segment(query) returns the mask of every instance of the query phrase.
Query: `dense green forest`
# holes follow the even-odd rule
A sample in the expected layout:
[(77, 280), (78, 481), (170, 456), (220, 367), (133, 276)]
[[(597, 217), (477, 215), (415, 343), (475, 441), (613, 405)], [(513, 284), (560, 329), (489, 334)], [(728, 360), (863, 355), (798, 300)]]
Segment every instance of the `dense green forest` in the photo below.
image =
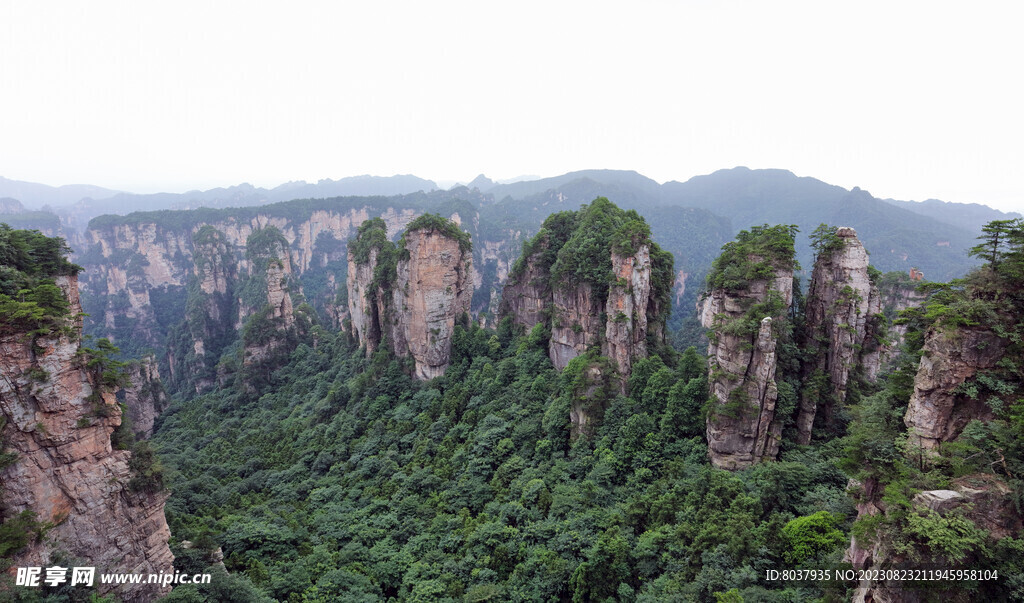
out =
[[(260, 397), (224, 390), (173, 406), (163, 418), (155, 443), (168, 467), (167, 484), (174, 492), (166, 510), (175, 538), (222, 545), (228, 571), (245, 577), (264, 593), (281, 600), (444, 600), (548, 600), (663, 599), (677, 595), (713, 600), (713, 593), (740, 587), (751, 593), (764, 591), (763, 569), (789, 567), (812, 558), (835, 559), (846, 538), (836, 526), (848, 525), (852, 513), (844, 475), (830, 462), (839, 444), (788, 452), (782, 460), (733, 475), (707, 466), (701, 411), (707, 393), (704, 361), (694, 350), (666, 359), (653, 357), (636, 364), (627, 396), (609, 396), (604, 421), (593, 438), (569, 439), (569, 409), (582, 361), (557, 374), (549, 363), (543, 329), (517, 336), (506, 321), (495, 331), (458, 328), (451, 366), (443, 377), (422, 385), (406, 376), (401, 362), (384, 349), (365, 360), (344, 335), (323, 333), (316, 349), (304, 344), (294, 352), (291, 363), (275, 373), (276, 388)], [(797, 518), (817, 523), (806, 558), (791, 559)], [(787, 596), (801, 598), (822, 594), (791, 585)], [(179, 563), (202, 563), (195, 548), (179, 556)]]
[[(1024, 403), (1019, 394), (1024, 368), (1024, 223), (1006, 219), (990, 223), (971, 254), (985, 264), (958, 281), (920, 285), (923, 304), (898, 315), (888, 307), (883, 316), (905, 329), (903, 348), (876, 383), (857, 377), (836, 424), (816, 432), (809, 446), (799, 446), (787, 427), (778, 460), (731, 473), (711, 467), (704, 436), (708, 397), (707, 362), (695, 347), (664, 347), (634, 364), (626, 389), (590, 387), (583, 371), (602, 360), (595, 351), (577, 357), (560, 373), (550, 363), (545, 325), (523, 333), (506, 318), (490, 329), (470, 321), (456, 325), (450, 365), (443, 376), (423, 383), (409, 377), (409, 362), (383, 346), (368, 358), (349, 335), (314, 323), (289, 334), (295, 346), (251, 388), (240, 378), (201, 396), (180, 392), (158, 422), (152, 445), (159, 459), (143, 445), (134, 466), (141, 488), (171, 490), (166, 510), (179, 571), (214, 573), (213, 585), (176, 587), (167, 601), (507, 601), (771, 601), (848, 600), (856, 583), (769, 579), (767, 570), (838, 568), (852, 535), (913, 563), (999, 570), (999, 582), (957, 582), (953, 591), (924, 591), (948, 600), (1024, 600), (1024, 542), (1015, 531), (998, 538), (961, 511), (940, 515), (914, 506), (916, 492), (951, 487), (968, 479), (978, 486), (999, 482), (1014, 499), (1018, 516), (1024, 499)], [(939, 334), (954, 339), (966, 330), (985, 331), (1002, 341), (998, 363), (963, 382), (956, 395), (985, 405), (991, 412), (930, 455), (914, 444), (903, 421), (922, 355)], [(0, 227), (5, 303), (35, 303), (33, 289), (52, 285), (45, 275), (76, 273), (58, 240)], [(707, 286), (740, 289), (780, 261), (793, 268), (795, 226), (763, 226), (741, 232), (712, 266)], [(789, 332), (780, 342), (780, 378), (793, 393), (807, 385), (799, 381), (804, 354)], [(593, 430), (574, 437), (569, 410), (580, 401), (603, 410)], [(901, 275), (871, 273), (883, 291), (910, 287)], [(871, 497), (886, 511), (857, 520), (856, 506)], [(792, 330), (802, 328), (802, 297), (798, 294), (790, 314)], [(830, 251), (826, 227), (804, 244)], [(254, 235), (253, 250), (262, 242), (282, 244), (270, 230)], [(378, 219), (359, 229), (387, 239)], [(594, 262), (576, 262), (572, 273), (588, 276)], [(569, 213), (544, 223), (556, 232)]]
[[(943, 486), (964, 475), (994, 474), (1021, 492), (1023, 419), (1015, 393), (1020, 382), (1018, 344), (1009, 347), (997, 371), (980, 375), (967, 388), (1000, 408), (994, 421), (973, 424), (935, 459), (922, 461), (908, 445), (902, 420), (926, 333), (932, 328), (972, 325), (994, 317), (1013, 340), (1024, 310), (1019, 243), (998, 243), (986, 267), (951, 285), (932, 285), (930, 303), (899, 318), (909, 328), (906, 349), (879, 384), (858, 383), (848, 401), (841, 433), (821, 432), (809, 446), (797, 446), (787, 434), (779, 460), (732, 473), (710, 467), (703, 435), (707, 380), (705, 361), (695, 349), (652, 356), (635, 364), (626, 395), (581, 389), (581, 369), (594, 359), (582, 356), (559, 375), (548, 361), (544, 326), (519, 334), (506, 319), (494, 329), (457, 326), (450, 367), (444, 376), (422, 384), (409, 378), (404, 361), (384, 347), (367, 359), (346, 334), (317, 329), (274, 374), (263, 395), (227, 388), (190, 400), (178, 400), (161, 419), (155, 442), (167, 468), (166, 483), (173, 493), (166, 510), (176, 542), (192, 541), (192, 548), (175, 547), (180, 568), (202, 568), (219, 545), (239, 601), (255, 595), (294, 601), (366, 600), (741, 601), (847, 600), (854, 584), (767, 580), (766, 569), (836, 567), (853, 533), (863, 541), (882, 540), (916, 560), (1000, 569), (1010, 578), (1001, 583), (957, 583), (957, 596), (1019, 597), (1024, 589), (1020, 571), (1024, 541), (1011, 537), (994, 540), (962, 515), (919, 514), (909, 502), (916, 491)], [(891, 512), (853, 523), (856, 516), (849, 478), (878, 481)], [(607, 409), (593, 436), (570, 437), (569, 408), (581, 394)], [(169, 600), (191, 600), (206, 587), (177, 588)]]

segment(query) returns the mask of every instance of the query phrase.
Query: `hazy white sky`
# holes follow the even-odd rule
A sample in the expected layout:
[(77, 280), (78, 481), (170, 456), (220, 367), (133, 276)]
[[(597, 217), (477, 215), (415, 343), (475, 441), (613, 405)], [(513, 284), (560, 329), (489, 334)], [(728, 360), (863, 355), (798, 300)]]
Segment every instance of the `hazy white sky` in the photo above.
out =
[(468, 180), (481, 172), (498, 179), (527, 173), (548, 176), (585, 168), (634, 169), (661, 182), (735, 166), (784, 168), (846, 187), (860, 186), (881, 197), (979, 202), (1024, 212), (1024, 85), (1021, 80), (1024, 45), (1017, 3), (944, 2), (619, 2), (188, 2), (28, 2), (0, 0), (0, 176), (53, 184), (86, 183), (141, 192), (187, 190), (247, 182), (268, 187), (290, 180), (409, 173), (436, 180)]

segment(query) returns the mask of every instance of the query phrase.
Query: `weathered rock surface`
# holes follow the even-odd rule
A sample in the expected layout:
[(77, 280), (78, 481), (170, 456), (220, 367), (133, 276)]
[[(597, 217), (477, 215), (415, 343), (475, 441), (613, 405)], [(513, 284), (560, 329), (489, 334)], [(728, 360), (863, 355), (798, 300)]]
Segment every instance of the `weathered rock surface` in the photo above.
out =
[[(625, 256), (612, 253), (612, 270), (616, 280), (609, 288), (605, 312), (607, 319), (602, 353), (613, 361), (621, 375), (630, 375), (633, 358), (643, 358), (647, 356), (648, 306), (651, 300), (651, 264), (649, 247), (643, 244), (632, 256)], [(622, 379), (623, 393), (626, 381)]]
[(591, 284), (568, 282), (552, 283), (550, 269), (542, 260), (549, 247), (544, 239), (535, 244), (520, 273), (510, 277), (502, 293), (501, 315), (511, 317), (514, 322), (529, 330), (537, 324), (550, 320), (549, 356), (556, 369), (563, 370), (571, 360), (594, 346), (600, 345), (602, 354), (614, 360), (623, 388), (631, 369), (633, 359), (646, 357), (648, 331), (653, 327), (655, 338), (663, 339), (664, 308), (658, 308), (652, 292), (650, 247), (644, 243), (633, 255), (626, 256), (610, 252), (613, 272), (617, 280), (610, 285), (603, 303)]
[[(289, 219), (269, 213), (228, 216), (182, 229), (152, 221), (101, 224), (89, 229), (83, 246), (90, 250), (79, 260), (89, 278), (82, 285), (93, 296), (109, 296), (94, 313), (94, 318), (103, 322), (112, 335), (118, 319), (129, 318), (135, 322), (131, 338), (156, 348), (162, 347), (164, 333), (155, 317), (151, 296), (154, 289), (166, 291), (168, 295), (182, 295), (200, 259), (194, 254), (213, 255), (207, 247), (193, 244), (193, 238), (209, 225), (222, 234), (224, 244), (235, 265), (203, 271), (201, 282), (204, 290), (218, 291), (231, 283), (231, 274), (245, 274), (250, 270), (244, 252), (247, 239), (255, 231), (272, 225), (280, 229), (289, 246), (286, 254), (290, 271), (297, 276), (312, 270), (322, 270), (330, 259), (343, 260), (343, 249), (334, 249), (355, 234), (357, 227), (372, 215), (373, 208), (366, 206), (335, 210), (315, 210), (300, 219)], [(392, 235), (400, 231), (419, 213), (409, 208), (387, 208), (380, 215)], [(336, 288), (324, 291), (324, 300), (333, 300), (337, 293)], [(337, 288), (342, 275), (330, 272)]]
[[(874, 317), (880, 312), (881, 304), (877, 288), (870, 280), (868, 271), (869, 261), (867, 252), (852, 228), (839, 227), (835, 234), (842, 242), (842, 248), (830, 253), (823, 253), (817, 258), (808, 291), (806, 305), (806, 347), (816, 358), (807, 365), (805, 372), (808, 378), (817, 372), (827, 376), (828, 391), (808, 391), (801, 399), (797, 422), (799, 444), (809, 444), (816, 414), (820, 411), (826, 424), (832, 421), (833, 405), (845, 401), (851, 373), (864, 364), (866, 340), (873, 329)], [(877, 374), (877, 366), (865, 370), (870, 375)], [(870, 355), (870, 363), (875, 366), (879, 358)]]
[(346, 284), (348, 292), (348, 309), (351, 328), (353, 336), (366, 348), (367, 357), (371, 356), (376, 349), (381, 337), (378, 306), (369, 295), (377, 262), (379, 250), (374, 248), (369, 251), (369, 257), (367, 262), (359, 264), (350, 250), (348, 254), (348, 275)]
[(571, 359), (583, 353), (591, 346), (599, 343), (604, 326), (601, 322), (601, 315), (604, 309), (588, 283), (574, 284), (566, 283), (555, 285), (552, 297), (552, 324), (549, 348), (549, 356), (556, 369), (563, 370)]
[(293, 285), (291, 261), (286, 244), (282, 242), (265, 251), (264, 257), (252, 258), (248, 266), (249, 278), (265, 285), (265, 297), (259, 295), (259, 302), (251, 306), (242, 297), (238, 301), (239, 312), (237, 328), (242, 329), (245, 322), (259, 312), (266, 323), (262, 329), (273, 328), (276, 334), (259, 333), (254, 342), (244, 338), (244, 365), (258, 364), (287, 344), (289, 331), (295, 326), (295, 318), (291, 296), (291, 289)]
[(161, 382), (159, 370), (155, 357), (147, 356), (129, 365), (128, 370), (130, 385), (123, 389), (124, 403), (134, 432), (139, 439), (147, 439), (152, 436), (155, 420), (167, 407), (169, 400)]
[(982, 370), (992, 368), (1002, 356), (1008, 343), (984, 328), (961, 328), (954, 331), (934, 329), (927, 334), (918, 371), (915, 377), (914, 388), (904, 420), (909, 430), (912, 442), (926, 449), (935, 449), (940, 443), (956, 438), (971, 419), (988, 420), (993, 418), (991, 408), (981, 399), (973, 399), (956, 391), (957, 387)]
[(610, 397), (613, 381), (612, 376), (603, 371), (600, 363), (590, 362), (583, 370), (583, 377), (581, 386), (574, 391), (570, 411), (571, 438), (577, 438), (583, 435), (593, 435), (604, 414), (604, 401)]
[(237, 275), (237, 262), (225, 235), (211, 226), (204, 226), (193, 236), (193, 274), (195, 281), (189, 284), (186, 317), (188, 332), (191, 339), (191, 354), (181, 354), (187, 365), (180, 371), (173, 359), (168, 364), (171, 380), (191, 381), (197, 394), (213, 387), (215, 380), (213, 369), (226, 343), (231, 340), (238, 323), (238, 306), (233, 297)]
[[(406, 231), (405, 236), (404, 258), (398, 260), (388, 286), (374, 283), (374, 274), (383, 251), (379, 246), (387, 244), (389, 253), (397, 253), (391, 241), (378, 239), (367, 251), (362, 263), (349, 251), (348, 303), (352, 334), (370, 355), (386, 337), (396, 355), (413, 357), (415, 377), (425, 380), (442, 375), (449, 364), (452, 339), (456, 322), (463, 314), (468, 314), (473, 293), (472, 256), (468, 248), (463, 249), (459, 241), (431, 226)], [(374, 236), (368, 229), (362, 236)]]
[(781, 422), (774, 419), (778, 390), (775, 382), (777, 337), (772, 328), (773, 317), (762, 317), (757, 331), (751, 334), (727, 328), (729, 324), (741, 320), (752, 305), (766, 300), (770, 292), (776, 292), (787, 309), (792, 303), (792, 270), (777, 269), (773, 280), (752, 281), (745, 291), (731, 293), (721, 289), (713, 289), (701, 302), (700, 316), (703, 326), (714, 330), (708, 352), (710, 372), (709, 383), (711, 396), (716, 400), (715, 409), (708, 414), (706, 431), (711, 461), (718, 468), (733, 470), (742, 469), (762, 460), (771, 460), (777, 456), (781, 431)]
[(898, 324), (894, 321), (903, 310), (921, 305), (927, 298), (926, 294), (916, 291), (916, 281), (902, 282), (879, 287), (879, 296), (883, 313), (890, 321), (887, 327), (885, 340), (879, 345), (865, 348), (862, 359), (865, 378), (870, 382), (875, 382), (879, 374), (886, 368), (890, 366), (893, 360), (897, 357), (904, 342), (909, 327), (905, 324)]
[(552, 296), (549, 267), (542, 262), (541, 257), (547, 248), (547, 241), (540, 241), (536, 249), (529, 257), (524, 259), (524, 269), (520, 274), (510, 277), (503, 290), (500, 312), (502, 316), (511, 316), (515, 323), (523, 326), (528, 331), (546, 319), (545, 312), (550, 310), (552, 303)]
[[(78, 354), (81, 323), (75, 326), (76, 338), (62, 336), (32, 340), (21, 333), (0, 337), (0, 407), (7, 422), (2, 434), (6, 449), (17, 454), (17, 460), (1, 472), (5, 512), (13, 514), (26, 510), (36, 511), (38, 520), (55, 524), (43, 539), (14, 554), (12, 567), (47, 566), (51, 552), (62, 549), (101, 572), (159, 573), (172, 571), (173, 556), (168, 546), (169, 530), (162, 511), (167, 493), (147, 494), (130, 490), (129, 452), (112, 450), (110, 435), (122, 420), (113, 392), (94, 393), (95, 383)], [(122, 586), (115, 592), (126, 601), (150, 601), (170, 590), (146, 584)], [(69, 299), (72, 313), (80, 311), (76, 277), (58, 277), (56, 281)], [(100, 593), (112, 589), (100, 585)]]
[(472, 255), (460, 249), (459, 242), (434, 229), (419, 229), (406, 232), (405, 237), (409, 258), (398, 262), (396, 283), (392, 293), (392, 308), (391, 333), (395, 352), (399, 355), (411, 355), (415, 362), (415, 374), (417, 378), (426, 380), (442, 375), (449, 364), (452, 337), (456, 321), (462, 314), (468, 314), (472, 297)]

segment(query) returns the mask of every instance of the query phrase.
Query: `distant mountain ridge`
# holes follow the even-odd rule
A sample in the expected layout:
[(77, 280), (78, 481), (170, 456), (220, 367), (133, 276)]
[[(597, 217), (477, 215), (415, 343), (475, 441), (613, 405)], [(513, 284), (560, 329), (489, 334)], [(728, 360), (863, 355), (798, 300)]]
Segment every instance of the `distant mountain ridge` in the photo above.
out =
[(122, 215), (141, 210), (183, 209), (257, 206), (300, 198), (325, 198), (343, 196), (392, 196), (439, 189), (435, 182), (410, 175), (398, 175), (387, 177), (364, 175), (342, 178), (338, 180), (324, 179), (314, 183), (299, 181), (285, 183), (269, 190), (246, 183), (202, 191), (196, 190), (180, 193), (164, 193), (142, 194), (115, 191), (88, 185), (72, 185), (57, 187), (0, 178), (0, 197), (11, 197), (31, 207), (50, 205), (66, 225), (76, 230), (83, 230), (92, 218), (106, 214)]
[(1021, 218), (1022, 214), (1015, 212), (1005, 212), (977, 203), (957, 203), (931, 199), (919, 202), (915, 201), (903, 201), (891, 199), (883, 199), (886, 202), (919, 214), (928, 216), (940, 221), (957, 226), (980, 230), (982, 226), (993, 220), (997, 220)]
[[(553, 177), (501, 184), (481, 174), (465, 186), (456, 186), (446, 192), (461, 198), (475, 197), (481, 210), (495, 224), (519, 221), (537, 226), (551, 212), (577, 208), (599, 196), (606, 196), (622, 207), (635, 209), (646, 215), (684, 215), (665, 211), (671, 208), (700, 208), (726, 220), (734, 233), (758, 224), (796, 224), (807, 234), (821, 223), (854, 227), (872, 256), (872, 263), (881, 269), (906, 271), (913, 267), (924, 271), (929, 279), (945, 280), (964, 274), (975, 262), (964, 253), (975, 244), (982, 225), (991, 220), (1018, 216), (975, 204), (948, 203), (932, 200), (920, 203), (878, 199), (858, 187), (850, 190), (809, 177), (799, 177), (787, 170), (737, 167), (691, 178), (685, 182), (671, 181), (661, 184), (635, 171), (603, 169), (576, 171)], [(28, 191), (38, 201), (44, 192), (56, 200), (75, 191), (90, 190), (111, 196), (86, 198), (52, 212), (62, 219), (46, 221), (52, 235), (61, 227), (72, 239), (92, 218), (106, 214), (127, 214), (138, 210), (255, 207), (286, 200), (362, 196), (392, 197), (438, 190), (436, 182), (408, 175), (386, 177), (360, 176), (312, 183), (291, 181), (269, 190), (248, 184), (182, 193), (132, 194), (85, 186), (58, 188), (0, 179), (0, 196), (14, 197), (8, 190)], [(44, 215), (40, 211), (10, 215), (10, 220), (28, 228)], [(807, 264), (813, 255), (805, 238), (799, 238), (797, 251), (800, 262)], [(671, 237), (673, 222), (651, 219), (652, 229)], [(675, 252), (686, 250), (682, 240)]]

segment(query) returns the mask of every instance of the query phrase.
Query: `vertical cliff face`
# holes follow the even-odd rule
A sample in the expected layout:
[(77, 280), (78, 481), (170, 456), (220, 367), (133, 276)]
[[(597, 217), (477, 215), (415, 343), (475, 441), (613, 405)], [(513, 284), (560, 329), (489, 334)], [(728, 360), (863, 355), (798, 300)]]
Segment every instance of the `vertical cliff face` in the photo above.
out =
[[(45, 537), (14, 553), (12, 567), (47, 566), (52, 552), (65, 551), (101, 572), (130, 572), (147, 573), (172, 572), (173, 557), (168, 546), (169, 530), (162, 511), (167, 494), (133, 490), (128, 451), (112, 450), (111, 435), (122, 419), (114, 394), (100, 388), (93, 371), (87, 370), (80, 354), (80, 320), (67, 331), (33, 339), (24, 332), (0, 335), (0, 409), (6, 422), (1, 436), (6, 451), (18, 455), (1, 473), (4, 520), (23, 511), (33, 511), (38, 521), (54, 524)], [(155, 585), (124, 585), (116, 591), (126, 601), (149, 601), (168, 591)], [(72, 316), (80, 311), (76, 276), (66, 276), (55, 279), (67, 298)]]
[(591, 284), (584, 283), (559, 283), (554, 285), (551, 307), (552, 318), (549, 356), (556, 369), (563, 370), (573, 358), (583, 353), (590, 347), (600, 344), (600, 337), (604, 331), (603, 318), (604, 305)]
[(238, 328), (242, 331), (243, 347), (243, 365), (250, 365), (263, 362), (274, 353), (287, 347), (296, 322), (290, 290), (297, 285), (292, 278), (292, 269), (287, 240), (277, 227), (272, 226), (254, 231), (248, 238), (246, 254), (248, 276), (238, 286)]
[(914, 382), (914, 391), (909, 402), (904, 420), (911, 436), (911, 441), (926, 449), (934, 449), (942, 442), (949, 441), (958, 437), (969, 421), (975, 419), (986, 421), (993, 417), (992, 410), (979, 395), (973, 398), (957, 388), (980, 371), (994, 367), (1006, 350), (1007, 342), (983, 327), (948, 330), (934, 328), (927, 334), (919, 367)]
[(225, 234), (211, 226), (205, 225), (193, 235), (193, 277), (188, 285), (185, 320), (189, 340), (180, 343), (186, 348), (178, 353), (184, 360), (182, 368), (173, 361), (169, 363), (172, 378), (191, 382), (197, 393), (210, 389), (215, 383), (214, 367), (224, 349), (234, 338), (238, 308), (234, 297), (237, 278), (237, 263)]
[(130, 384), (123, 389), (123, 399), (133, 431), (138, 439), (147, 439), (152, 436), (156, 418), (166, 409), (169, 400), (161, 382), (159, 370), (155, 357), (151, 355), (130, 364), (128, 374)]
[(885, 339), (876, 346), (865, 348), (863, 356), (864, 377), (870, 382), (875, 382), (879, 374), (887, 368), (898, 355), (907, 333), (907, 325), (896, 320), (902, 311), (922, 304), (926, 298), (926, 294), (915, 290), (919, 283), (904, 273), (891, 272), (882, 276), (878, 284), (878, 288), (881, 310), (888, 322)]
[(349, 320), (353, 337), (365, 347), (367, 357), (371, 356), (376, 349), (381, 337), (377, 297), (370, 292), (374, 286), (374, 271), (377, 265), (379, 248), (370, 248), (365, 259), (361, 264), (350, 247), (348, 253), (348, 270), (347, 283)]
[[(77, 261), (83, 265), (88, 278), (82, 285), (88, 294), (91, 332), (110, 337), (129, 353), (164, 347), (170, 329), (184, 317), (181, 305), (192, 277), (197, 275), (196, 267), (212, 258), (228, 258), (222, 266), (206, 265), (200, 280), (209, 295), (226, 287), (229, 296), (236, 282), (251, 272), (245, 254), (248, 236), (267, 227), (277, 228), (285, 238), (285, 252), (278, 256), (295, 278), (307, 279), (317, 285), (310, 292), (310, 302), (316, 304), (325, 316), (342, 318), (335, 304), (344, 273), (344, 242), (354, 234), (359, 224), (378, 214), (391, 234), (399, 232), (418, 214), (414, 209), (398, 206), (381, 209), (367, 204), (364, 198), (345, 202), (323, 202), (323, 208), (308, 208), (309, 202), (280, 204), (253, 212), (228, 210), (144, 214), (130, 220), (108, 215), (94, 220), (86, 234), (87, 244)], [(219, 234), (217, 242), (208, 241), (210, 228)], [(188, 369), (178, 366), (175, 378)], [(194, 344), (207, 349), (208, 340)]]
[(349, 243), (348, 303), (352, 334), (370, 355), (385, 339), (397, 355), (413, 358), (415, 377), (425, 380), (442, 375), (449, 364), (452, 338), (456, 321), (470, 310), (473, 290), (471, 245), (468, 236), (453, 223), (441, 217), (427, 214), (411, 222), (398, 248), (389, 240), (382, 220), (369, 220), (360, 227), (357, 237)]
[(405, 234), (405, 248), (408, 254), (408, 259), (399, 258), (395, 285), (392, 291), (392, 312), (391, 331), (396, 353), (403, 355), (407, 352), (415, 361), (415, 374), (417, 378), (426, 380), (442, 375), (449, 362), (452, 336), (457, 318), (469, 312), (472, 295), (472, 257), (467, 249), (463, 249), (459, 241), (437, 228), (426, 227), (407, 230)]
[(641, 245), (633, 255), (612, 254), (612, 273), (614, 279), (609, 289), (605, 312), (607, 318), (603, 348), (603, 353), (615, 363), (620, 373), (627, 375), (631, 372), (633, 358), (643, 358), (647, 356), (648, 308), (651, 301), (651, 269), (650, 250), (648, 245)]
[[(786, 268), (777, 268), (773, 279), (752, 281), (742, 290), (712, 289), (702, 301), (700, 315), (702, 325), (711, 330), (709, 350), (709, 387), (713, 405), (708, 414), (706, 431), (711, 462), (718, 468), (733, 470), (744, 468), (762, 460), (772, 460), (777, 455), (782, 426), (775, 416), (778, 389), (775, 381), (778, 334), (772, 322), (783, 318), (792, 303), (793, 271)], [(757, 310), (770, 301), (771, 315), (763, 316)]]
[(865, 372), (870, 375), (877, 373), (877, 357), (866, 353), (865, 344), (874, 331), (881, 305), (878, 289), (870, 279), (868, 254), (852, 228), (839, 227), (832, 236), (832, 245), (822, 249), (815, 263), (806, 299), (805, 348), (813, 360), (805, 367), (806, 378), (819, 385), (806, 388), (802, 396), (797, 420), (798, 444), (809, 444), (816, 415), (820, 412), (823, 424), (831, 424), (834, 406), (845, 401), (851, 374), (861, 367), (867, 358), (870, 365)]
[(553, 302), (551, 286), (550, 264), (544, 260), (551, 242), (544, 236), (537, 240), (534, 250), (527, 256), (520, 260), (522, 264), (519, 270), (511, 272), (502, 293), (500, 312), (501, 316), (510, 316), (515, 323), (521, 325), (528, 331), (546, 319), (545, 312), (549, 312)]

